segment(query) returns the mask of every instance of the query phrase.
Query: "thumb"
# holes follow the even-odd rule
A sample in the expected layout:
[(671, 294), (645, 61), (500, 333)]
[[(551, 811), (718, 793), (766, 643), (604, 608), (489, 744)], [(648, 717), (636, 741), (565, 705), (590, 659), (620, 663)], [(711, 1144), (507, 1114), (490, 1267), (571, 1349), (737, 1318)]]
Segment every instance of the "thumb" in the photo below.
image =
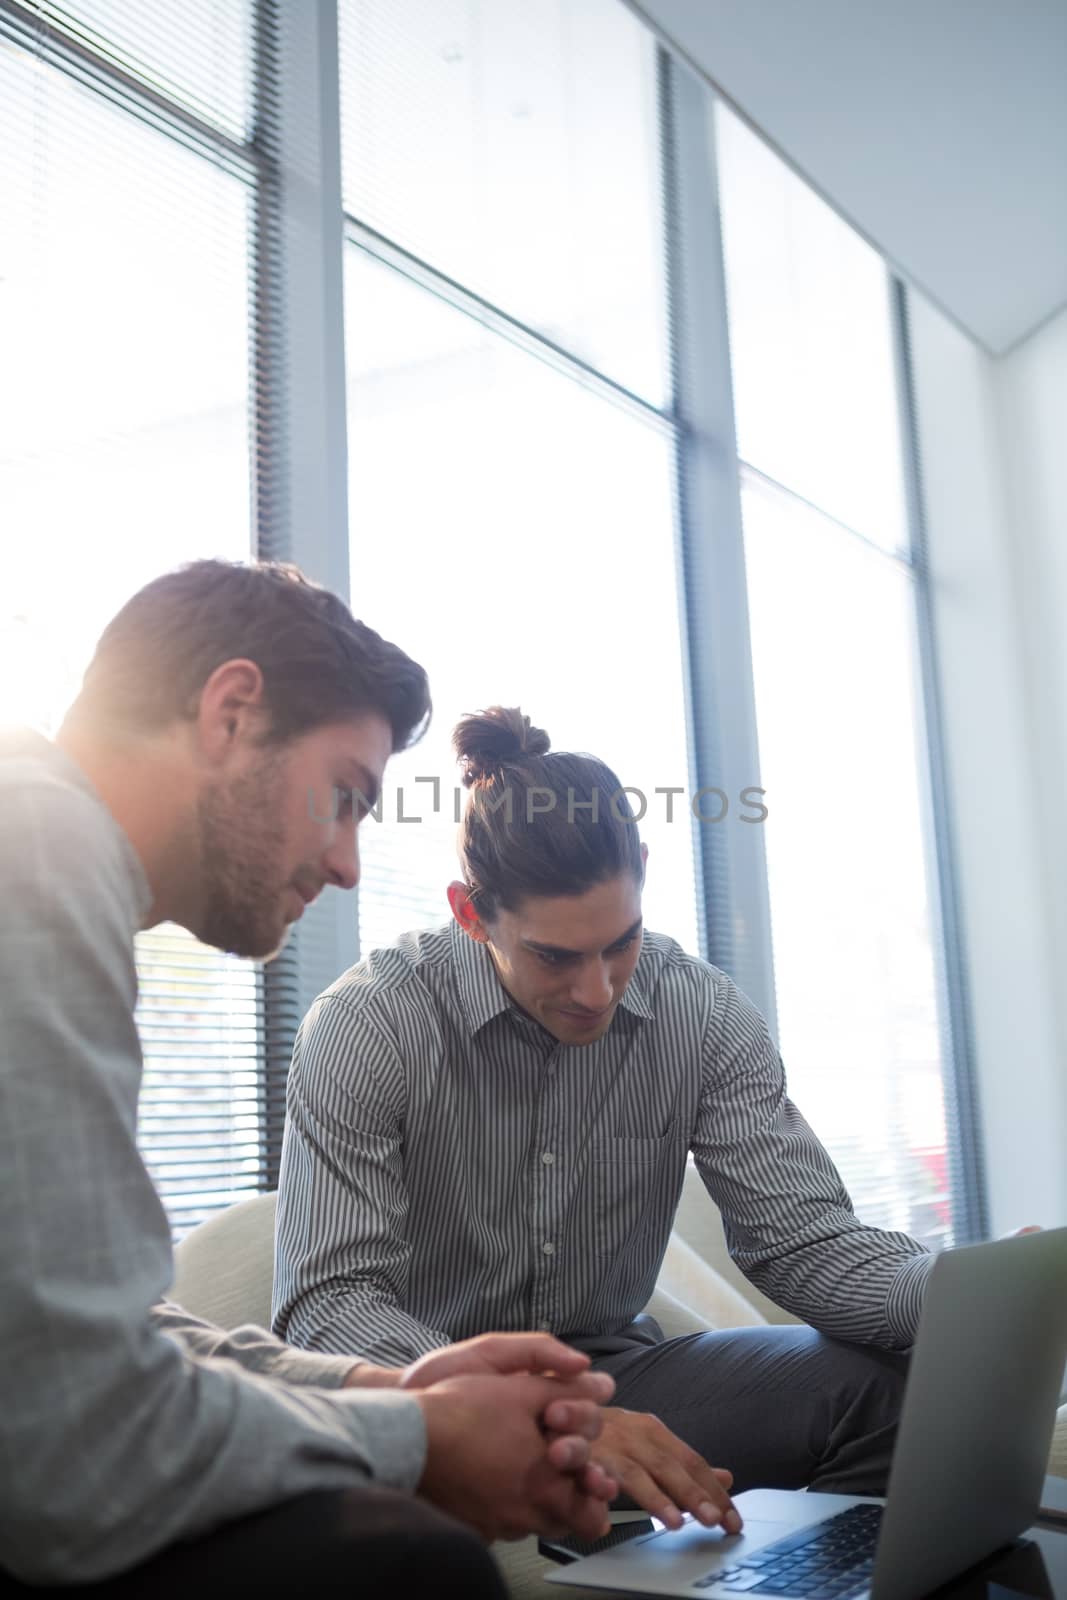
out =
[(591, 1402), (598, 1406), (605, 1404), (613, 1396), (615, 1385), (609, 1374), (584, 1372), (569, 1380), (530, 1375), (514, 1380), (523, 1384), (525, 1401), (539, 1415), (543, 1415), (556, 1401), (578, 1401)]

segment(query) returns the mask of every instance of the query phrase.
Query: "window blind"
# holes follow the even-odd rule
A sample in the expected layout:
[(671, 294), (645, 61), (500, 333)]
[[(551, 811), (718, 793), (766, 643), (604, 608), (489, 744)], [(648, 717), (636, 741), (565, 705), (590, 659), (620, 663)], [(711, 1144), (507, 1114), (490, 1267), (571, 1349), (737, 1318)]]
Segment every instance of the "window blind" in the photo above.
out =
[(262, 973), (257, 965), (207, 949), (182, 929), (166, 924), (138, 936), (139, 1001), (136, 1019), (146, 1059), (139, 1110), (139, 1143), (179, 1235), (244, 1192), (267, 1186), (263, 1134), (262, 1062), (264, 1051)]
[[(56, 731), (103, 625), (125, 599), (151, 577), (196, 557), (246, 558), (251, 551), (253, 413), (248, 337), (256, 304), (252, 240), (260, 168), (249, 138), (252, 7), (241, 0), (196, 0), (180, 7), (101, 0), (23, 6), (3, 0), (0, 7), (0, 522), (6, 577), (0, 597), (0, 719)], [(177, 1233), (266, 1180), (277, 1139), (277, 1090), (266, 1083), (270, 1023), (262, 971), (205, 948), (177, 928), (161, 927), (138, 936), (139, 1024), (146, 1059), (138, 1136)]]
[(47, 27), (55, 27), (54, 45), (82, 46), (91, 59), (114, 75), (133, 79), (143, 88), (155, 91), (166, 106), (183, 109), (198, 120), (239, 141), (250, 131), (252, 119), (251, 83), (253, 67), (254, 7), (250, 0), (183, 0), (181, 5), (133, 0), (38, 0), (12, 9), (29, 15), (42, 43)]

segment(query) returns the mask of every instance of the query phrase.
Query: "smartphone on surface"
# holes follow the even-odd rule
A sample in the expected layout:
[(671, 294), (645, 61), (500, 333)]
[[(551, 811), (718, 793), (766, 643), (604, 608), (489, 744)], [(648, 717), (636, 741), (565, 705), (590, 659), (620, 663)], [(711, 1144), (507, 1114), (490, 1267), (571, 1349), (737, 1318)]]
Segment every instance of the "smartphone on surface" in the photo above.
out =
[(538, 1537), (538, 1553), (557, 1562), (569, 1562), (614, 1547), (631, 1539), (653, 1533), (663, 1525), (650, 1518), (637, 1518), (632, 1520), (614, 1524), (610, 1532), (599, 1539), (590, 1541), (570, 1536), (557, 1538)]

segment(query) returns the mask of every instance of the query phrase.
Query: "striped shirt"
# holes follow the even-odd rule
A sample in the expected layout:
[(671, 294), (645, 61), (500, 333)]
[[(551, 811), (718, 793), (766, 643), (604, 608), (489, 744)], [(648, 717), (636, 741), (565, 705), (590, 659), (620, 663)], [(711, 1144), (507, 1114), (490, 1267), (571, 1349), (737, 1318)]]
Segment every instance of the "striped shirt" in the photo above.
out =
[(787, 1096), (783, 1067), (764, 1022), (728, 977), (667, 938), (646, 932), (637, 966), (604, 1036), (586, 1045), (563, 1045), (515, 1005), (499, 981), (488, 950), (454, 925), (409, 935), (354, 966), (317, 999), (299, 1029), (289, 1080), (276, 1235), (274, 1330), (298, 1346), (400, 1365), (435, 1347), (488, 1330), (547, 1329), (564, 1338), (615, 1332), (629, 1324), (650, 1299), (667, 1244), (690, 1150), (722, 1219), (732, 1259), (754, 1284), (783, 1308), (834, 1336), (898, 1349), (912, 1345), (931, 1257), (916, 1240), (862, 1225), (827, 1153)]

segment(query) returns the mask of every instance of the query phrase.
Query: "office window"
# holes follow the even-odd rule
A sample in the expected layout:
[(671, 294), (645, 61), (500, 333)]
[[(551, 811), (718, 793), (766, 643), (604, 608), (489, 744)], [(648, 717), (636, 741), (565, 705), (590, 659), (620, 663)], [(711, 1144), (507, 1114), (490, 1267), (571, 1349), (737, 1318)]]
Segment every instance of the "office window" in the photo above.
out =
[(888, 550), (902, 550), (906, 542), (888, 289), (884, 261), (738, 118), (719, 104), (716, 119), (738, 449), (742, 460)]
[(907, 559), (888, 286), (880, 259), (733, 116), (719, 108), (720, 174), (733, 374), (742, 469), (744, 536), (761, 772), (769, 809), (765, 832), (780, 1040), (793, 1095), (836, 1159), (861, 1217), (939, 1245), (952, 1241), (953, 1223), (943, 1097), (944, 1052), (938, 1010), (935, 916), (930, 902), (922, 712), (917, 689), (915, 578)]
[[(54, 732), (75, 692), (98, 632), (121, 603), (148, 578), (199, 555), (245, 558), (250, 552), (248, 289), (249, 184), (16, 42), (0, 35), (0, 512), (5, 566), (0, 601), (0, 718)], [(162, 927), (138, 938), (141, 1028), (146, 1060), (139, 1137), (178, 1232), (259, 1181), (257, 1065), (260, 1051), (260, 976), (254, 967), (205, 950), (177, 929)], [(80, 8), (102, 29), (112, 14), (140, 30), (157, 10), (101, 5)], [(234, 17), (245, 8), (233, 5), (213, 12)]]
[(766, 834), (780, 1037), (793, 1095), (835, 1156), (862, 1218), (941, 1244), (951, 1237), (941, 1059), (916, 729), (914, 602), (911, 577), (818, 513), (756, 481), (744, 491), (745, 540), (762, 775), (770, 800)]
[[(450, 729), (462, 714), (490, 703), (520, 704), (560, 749), (592, 750), (649, 799), (642, 831), (650, 846), (646, 921), (697, 949), (691, 815), (683, 799), (671, 823), (657, 786), (687, 786), (686, 731), (673, 543), (670, 440), (661, 428), (616, 407), (353, 248), (345, 264), (353, 600), (386, 634), (416, 640), (435, 694), (435, 723), (425, 743), (390, 765), (381, 824), (369, 819), (362, 828), (361, 942), (364, 949), (390, 941), (405, 928), (448, 920), (445, 885), (456, 876), (454, 792), (456, 769), (448, 747)], [(419, 777), (439, 778), (441, 810), (433, 813), (434, 788)], [(420, 823), (397, 820), (398, 789), (407, 815)]]
[(660, 405), (666, 389), (662, 238), (654, 48), (652, 36), (619, 0), (404, 0), (340, 0), (344, 204), (348, 214), (623, 385)]
[[(338, 0), (342, 181), (346, 337), (352, 597), (355, 610), (424, 657), (438, 708), (431, 737), (390, 769), (383, 820), (366, 822), (359, 920), (364, 948), (445, 917), (456, 822), (449, 730), (459, 715), (493, 701), (521, 704), (562, 749), (592, 747), (647, 799), (648, 921), (698, 949), (696, 839), (686, 791), (714, 753), (688, 747), (687, 640), (680, 618), (675, 540), (689, 437), (718, 449), (717, 423), (694, 422), (671, 383), (666, 258), (689, 264), (685, 208), (665, 216), (660, 128), (675, 117), (653, 36), (619, 0)], [(0, 608), (0, 717), (55, 729), (103, 622), (138, 584), (185, 559), (266, 549), (302, 554), (292, 467), (308, 468), (293, 381), (321, 400), (330, 382), (311, 368), (293, 380), (285, 356), (291, 262), (324, 281), (339, 263), (314, 259), (297, 214), (308, 196), (278, 178), (319, 118), (334, 40), (277, 26), (289, 10), (240, 0), (194, 0), (180, 8), (116, 0), (3, 0), (0, 13), (0, 507), (7, 568)], [(883, 263), (738, 121), (718, 108), (719, 169), (761, 759), (782, 1043), (797, 1097), (827, 1137), (865, 1214), (938, 1240), (951, 1237), (935, 984), (936, 919), (925, 889), (924, 758), (912, 669), (913, 573), (903, 505), (890, 320)], [(178, 1231), (275, 1173), (285, 1063), (306, 975), (347, 945), (344, 917), (305, 930), (267, 975), (163, 927), (138, 940), (146, 1072), (140, 1134)], [(725, 863), (720, 914), (742, 928), (752, 910)], [(817, 764), (850, 796), (847, 816), (816, 804)], [(686, 525), (686, 548), (715, 556), (716, 527)], [(337, 201), (335, 153), (323, 151), (323, 217)], [(255, 320), (255, 439), (250, 438), (249, 315)], [(345, 466), (332, 439), (315, 459), (337, 483)]]

